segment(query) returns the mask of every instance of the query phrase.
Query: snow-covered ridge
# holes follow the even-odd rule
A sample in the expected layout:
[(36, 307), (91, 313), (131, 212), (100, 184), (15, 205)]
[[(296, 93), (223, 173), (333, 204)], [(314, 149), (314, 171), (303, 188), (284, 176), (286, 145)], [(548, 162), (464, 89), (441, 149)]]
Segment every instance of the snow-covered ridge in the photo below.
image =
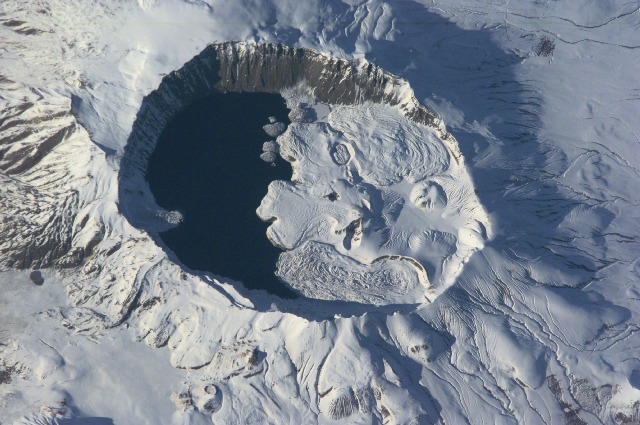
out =
[(3, 93), (0, 109), (0, 232), (0, 268), (38, 268), (56, 265), (62, 267), (78, 265), (83, 258), (79, 252), (72, 253), (72, 234), (78, 210), (83, 201), (77, 189), (86, 183), (87, 177), (65, 163), (64, 156), (72, 152), (79, 161), (90, 161), (96, 150), (88, 141), (86, 133), (77, 123), (71, 112), (69, 99), (54, 92), (46, 90), (29, 90), (23, 85), (0, 78), (0, 89)]

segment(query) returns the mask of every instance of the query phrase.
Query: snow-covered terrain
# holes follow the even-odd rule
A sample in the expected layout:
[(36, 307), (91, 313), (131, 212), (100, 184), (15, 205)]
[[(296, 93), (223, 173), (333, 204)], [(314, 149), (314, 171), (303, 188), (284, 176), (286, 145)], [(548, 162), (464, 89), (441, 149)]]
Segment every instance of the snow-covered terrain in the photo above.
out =
[[(292, 110), (301, 109), (300, 104), (326, 111), (326, 115), (308, 123), (294, 122), (278, 140), (280, 152), (293, 166), (293, 185), (286, 182), (273, 182), (258, 211), (258, 215), (265, 220), (274, 220), (267, 233), (274, 244), (287, 250), (278, 263), (278, 275), (295, 288), (311, 298), (346, 300), (375, 304), (426, 303), (454, 282), (464, 263), (488, 238), (489, 219), (474, 193), (474, 187), (455, 146), (450, 152), (438, 136), (437, 130), (408, 119), (396, 108), (367, 102), (361, 105), (329, 105), (320, 103), (303, 88), (293, 88), (284, 93)], [(341, 254), (361, 264), (353, 264)]]
[[(302, 2), (290, 1), (141, 0), (120, 2), (80, 0), (3, 0), (0, 11), (0, 423), (120, 424), (345, 423), (449, 424), (478, 423), (640, 423), (640, 192), (640, 4), (620, 1), (524, 2), (331, 0)], [(177, 224), (179, 214), (157, 208), (144, 181), (145, 162), (164, 123), (194, 94), (177, 88), (213, 87), (216, 71), (203, 75), (207, 45), (226, 64), (270, 64), (265, 68), (220, 67), (223, 89), (253, 81), (277, 84), (292, 111), (292, 124), (277, 140), (279, 153), (293, 164), (293, 182), (273, 182), (257, 214), (271, 220), (268, 238), (287, 249), (278, 262), (278, 275), (309, 297), (286, 301), (214, 275), (185, 269), (158, 243), (157, 232)], [(310, 60), (304, 85), (269, 80), (286, 56)], [(295, 51), (266, 42), (307, 49)], [(253, 141), (259, 156), (263, 141)]]

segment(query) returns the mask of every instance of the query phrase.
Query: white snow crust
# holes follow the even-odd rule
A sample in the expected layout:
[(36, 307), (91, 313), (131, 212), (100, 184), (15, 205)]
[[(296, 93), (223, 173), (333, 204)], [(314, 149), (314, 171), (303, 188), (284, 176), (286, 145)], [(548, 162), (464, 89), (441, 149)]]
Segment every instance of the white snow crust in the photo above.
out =
[[(367, 103), (355, 106), (336, 106), (319, 103), (306, 87), (295, 87), (284, 93), (291, 110), (301, 109), (299, 105), (325, 111), (318, 120), (305, 123), (294, 123), (277, 139), (280, 153), (293, 167), (293, 184), (279, 181), (272, 183), (257, 212), (264, 221), (273, 221), (267, 233), (274, 244), (287, 250), (278, 263), (278, 275), (297, 290), (312, 298), (335, 299), (377, 304), (417, 303), (427, 302), (454, 282), (464, 263), (490, 236), (490, 220), (476, 197), (471, 179), (464, 166), (454, 159), (455, 153), (448, 150), (435, 129), (415, 124), (394, 107)], [(361, 264), (351, 266), (339, 254), (347, 256)], [(371, 271), (365, 266), (378, 263)], [(395, 270), (386, 273), (387, 265)]]
[[(640, 11), (637, 1), (561, 2), (325, 0), (307, 1), (137, 0), (3, 0), (0, 6), (0, 396), (0, 424), (289, 424), (457, 424), (640, 423), (640, 302), (640, 121)], [(118, 172), (124, 149), (143, 98), (209, 44), (236, 40), (311, 48), (332, 57), (368, 61), (406, 79), (404, 105), (335, 106), (316, 103), (301, 86), (283, 94), (293, 107), (306, 101), (314, 112), (295, 109), (294, 122), (277, 140), (281, 157), (293, 161), (293, 182), (273, 182), (258, 212), (264, 218), (277, 217), (267, 236), (290, 250), (279, 259), (279, 274), (314, 299), (284, 300), (214, 275), (182, 269), (152, 238), (151, 232), (179, 223), (179, 213), (149, 209), (146, 232), (128, 222), (119, 209)], [(442, 119), (434, 129), (414, 124), (403, 115), (413, 98), (423, 102)], [(41, 268), (45, 283), (38, 287), (28, 279), (32, 268)], [(386, 223), (384, 232), (367, 231), (376, 220)], [(322, 268), (333, 268), (334, 282), (322, 278)], [(426, 276), (409, 260), (414, 259), (425, 267)], [(336, 202), (324, 197), (334, 191), (340, 195)]]

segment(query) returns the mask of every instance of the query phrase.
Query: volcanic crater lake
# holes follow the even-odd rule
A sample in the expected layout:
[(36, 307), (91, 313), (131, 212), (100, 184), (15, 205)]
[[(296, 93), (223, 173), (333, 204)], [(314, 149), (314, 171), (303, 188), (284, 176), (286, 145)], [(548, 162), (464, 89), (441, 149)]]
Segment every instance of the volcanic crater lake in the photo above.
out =
[(162, 132), (150, 160), (147, 177), (151, 190), (159, 205), (168, 210), (178, 210), (185, 219), (176, 227), (159, 235), (161, 239), (183, 264), (192, 269), (203, 271), (242, 282), (247, 288), (264, 290), (282, 297), (293, 297), (294, 293), (275, 277), (276, 262), (281, 250), (272, 245), (265, 234), (268, 225), (257, 216), (256, 210), (267, 193), (269, 183), (275, 180), (290, 180), (292, 172), (290, 165), (280, 158), (273, 165), (260, 160), (263, 141), (272, 140), (261, 127), (269, 122), (268, 117), (275, 117), (277, 121), (289, 124), (288, 111), (283, 98), (279, 94), (259, 93), (221, 93), (205, 97), (191, 104), (172, 119)]

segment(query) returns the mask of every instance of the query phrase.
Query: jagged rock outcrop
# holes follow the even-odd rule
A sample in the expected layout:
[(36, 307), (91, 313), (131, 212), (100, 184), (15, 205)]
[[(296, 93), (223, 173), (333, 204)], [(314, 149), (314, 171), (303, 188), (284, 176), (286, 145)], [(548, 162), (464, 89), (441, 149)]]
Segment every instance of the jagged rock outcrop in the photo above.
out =
[(4, 94), (0, 101), (0, 268), (38, 268), (56, 266), (78, 265), (85, 253), (80, 251), (68, 256), (73, 247), (73, 235), (84, 226), (73, 223), (82, 203), (77, 190), (70, 183), (74, 176), (73, 169), (59, 159), (73, 150), (76, 160), (84, 161), (91, 156), (96, 148), (77, 141), (87, 135), (72, 116), (69, 98), (44, 90), (30, 90), (22, 85), (0, 77), (0, 90)]

